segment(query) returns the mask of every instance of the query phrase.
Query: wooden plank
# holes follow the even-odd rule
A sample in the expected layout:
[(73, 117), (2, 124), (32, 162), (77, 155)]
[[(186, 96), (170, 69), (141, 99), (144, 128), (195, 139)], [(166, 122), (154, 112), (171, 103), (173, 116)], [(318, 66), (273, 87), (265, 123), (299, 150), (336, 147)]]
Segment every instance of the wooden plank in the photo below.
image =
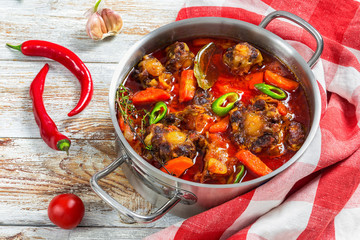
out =
[(8, 227), (0, 227), (0, 238), (6, 240), (17, 240), (40, 239), (67, 240), (76, 239), (92, 240), (99, 239), (117, 239), (126, 240), (141, 239), (154, 233), (158, 232), (160, 229), (127, 228), (117, 227), (110, 228), (88, 227), (79, 227), (72, 230), (66, 230), (53, 227), (28, 227), (10, 226)]
[[(0, 181), (0, 239), (140, 239), (184, 219), (168, 214), (154, 223), (129, 225), (122, 223), (117, 212), (104, 203), (89, 187), (89, 179), (96, 172), (102, 169), (115, 159), (114, 139), (115, 135), (108, 108), (108, 92), (111, 79), (118, 62), (127, 50), (138, 40), (146, 34), (159, 27), (174, 21), (177, 13), (186, 0), (170, 2), (163, 0), (133, 0), (127, 1), (103, 0), (106, 6), (120, 13), (124, 21), (124, 27), (121, 35), (98, 42), (93, 41), (86, 35), (85, 26), (87, 20), (83, 13), (97, 1), (80, 0), (76, 1), (66, 0), (60, 1), (52, 0), (14, 1), (0, 0), (0, 47), (0, 88)], [(25, 56), (18, 52), (5, 47), (5, 43), (18, 44), (29, 39), (41, 39), (55, 42), (71, 49), (85, 62), (92, 74), (94, 82), (94, 96), (89, 106), (79, 115), (70, 118), (66, 115), (77, 103), (80, 92), (80, 85), (75, 77), (64, 67), (60, 64), (44, 58)], [(28, 92), (31, 81), (46, 62), (50, 63), (50, 70), (47, 77), (44, 95), (44, 102), (49, 114), (57, 124), (60, 131), (72, 139), (72, 144), (69, 156), (51, 149), (41, 139), (32, 112), (32, 103)], [(78, 228), (70, 231), (57, 228), (47, 218), (47, 207), (52, 197), (62, 193), (74, 193), (81, 197), (85, 204), (86, 212), (83, 220)], [(151, 212), (153, 207), (135, 192), (120, 169), (101, 182), (104, 189), (129, 209), (145, 214)]]
[[(35, 39), (40, 39), (55, 42), (64, 46), (72, 50), (81, 58), (86, 62), (108, 62), (117, 63), (126, 51), (131, 46), (144, 35), (161, 26), (174, 21), (178, 10), (180, 9), (184, 1), (173, 1), (170, 3), (166, 1), (150, 1), (142, 0), (122, 1), (108, 0), (104, 2), (106, 6), (116, 11), (122, 16), (124, 23), (124, 27), (122, 33), (116, 37), (97, 42), (90, 39), (86, 34), (85, 27), (87, 19), (84, 15), (85, 11), (93, 6), (96, 1), (72, 1), (68, 0), (60, 1), (42, 1), (41, 0), (24, 2), (14, 1), (4, 1), (0, 10), (0, 36), (6, 36), (6, 38), (0, 38), (0, 46), (4, 46), (6, 43), (19, 44), (26, 40)], [(22, 60), (29, 61), (29, 58), (4, 48), (0, 48), (0, 60)]]
[[(92, 74), (94, 85), (94, 91), (93, 98), (88, 107), (82, 113), (70, 118), (66, 115), (76, 104), (80, 95), (80, 85), (76, 77), (61, 64), (54, 62), (50, 62), (50, 69), (47, 76), (43, 98), (47, 112), (58, 126), (59, 130), (71, 138), (96, 139), (113, 139), (114, 135), (113, 126), (110, 117), (108, 102), (108, 92), (112, 76), (117, 64), (96, 64), (92, 63), (86, 64)], [(3, 62), (0, 66), (0, 101), (0, 116), (2, 120), (0, 126), (0, 137), (40, 138), (39, 130), (35, 122), (32, 110), (32, 103), (29, 93), (29, 88), (32, 81), (36, 75), (47, 61), (45, 60), (41, 62)]]
[[(0, 185), (0, 225), (52, 225), (47, 218), (47, 208), (50, 201), (54, 196), (64, 193), (73, 193), (77, 195), (85, 202), (86, 213), (81, 226), (127, 226), (121, 222), (117, 212), (113, 210), (100, 199), (91, 189), (89, 185), (89, 180), (94, 173), (102, 169), (115, 159), (114, 141), (84, 140), (73, 140), (70, 155), (50, 149), (41, 139), (16, 139), (9, 138), (0, 140)], [(146, 214), (152, 210), (152, 206), (136, 193), (127, 180), (120, 169), (104, 179), (101, 184), (103, 188), (122, 204), (131, 210)], [(142, 227), (162, 227), (182, 220), (170, 214), (159, 221)]]

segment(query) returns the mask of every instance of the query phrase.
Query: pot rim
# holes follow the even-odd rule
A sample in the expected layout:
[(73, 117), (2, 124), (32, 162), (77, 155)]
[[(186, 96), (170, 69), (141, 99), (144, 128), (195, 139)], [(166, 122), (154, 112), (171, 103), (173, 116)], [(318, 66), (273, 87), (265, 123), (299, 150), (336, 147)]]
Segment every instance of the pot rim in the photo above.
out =
[[(281, 173), (299, 159), (311, 143), (317, 131), (319, 124), (321, 112), (321, 103), (320, 92), (314, 75), (309, 66), (306, 62), (294, 48), (283, 39), (277, 35), (261, 27), (250, 23), (235, 19), (216, 17), (199, 17), (173, 22), (156, 29), (144, 36), (131, 47), (120, 60), (113, 75), (110, 86), (109, 94), (108, 98), (111, 118), (117, 135), (125, 148), (128, 157), (133, 162), (132, 157), (136, 159), (142, 166), (151, 171), (149, 174), (153, 177), (158, 178), (152, 173), (155, 173), (166, 179), (166, 178), (178, 183), (185, 184), (196, 187), (213, 188), (229, 188), (252, 185), (260, 182), (264, 182)], [(243, 182), (232, 184), (210, 184), (194, 182), (175, 177), (163, 172), (149, 163), (138, 154), (130, 145), (124, 137), (118, 123), (115, 108), (115, 94), (119, 84), (124, 82), (125, 77), (119, 80), (122, 70), (127, 68), (127, 63), (130, 58), (138, 49), (142, 49), (142, 45), (146, 42), (152, 39), (154, 35), (158, 35), (163, 32), (169, 31), (173, 28), (183, 25), (200, 24), (216, 24), (214, 23), (234, 24), (238, 25), (239, 24), (251, 28), (256, 28), (256, 30), (279, 40), (298, 55), (293, 57), (302, 65), (308, 67), (304, 69), (309, 76), (313, 88), (314, 106), (313, 118), (311, 127), (305, 141), (300, 149), (295, 153), (296, 154), (280, 167), (267, 175)], [(130, 66), (127, 72), (126, 76), (134, 66)], [(178, 39), (171, 39), (172, 43)]]

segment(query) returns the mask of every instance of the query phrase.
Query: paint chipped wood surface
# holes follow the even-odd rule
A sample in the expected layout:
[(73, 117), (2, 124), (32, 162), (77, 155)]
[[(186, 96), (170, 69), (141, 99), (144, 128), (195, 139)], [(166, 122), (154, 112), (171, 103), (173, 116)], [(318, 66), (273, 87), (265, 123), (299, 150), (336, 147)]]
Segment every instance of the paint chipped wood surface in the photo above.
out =
[[(80, 0), (75, 1), (65, 0), (0, 0), (0, 156), (0, 239), (140, 239), (182, 220), (181, 218), (168, 214), (155, 223), (127, 225), (122, 223), (117, 213), (96, 196), (89, 186), (89, 179), (96, 172), (102, 169), (115, 159), (116, 154), (114, 140), (115, 136), (108, 108), (108, 92), (111, 79), (118, 62), (127, 50), (131, 46), (144, 35), (161, 26), (174, 21), (177, 13), (185, 1), (147, 0), (133, 0), (127, 1), (103, 0), (106, 6), (120, 13), (125, 24), (121, 35), (99, 42), (95, 42), (88, 38), (84, 29), (87, 20), (84, 16), (84, 12), (93, 5), (96, 1)], [(92, 74), (94, 85), (94, 96), (89, 106), (82, 113), (70, 118), (66, 114), (76, 105), (80, 92), (80, 85), (75, 77), (62, 65), (53, 61), (38, 57), (28, 57), (5, 47), (5, 43), (18, 44), (31, 39), (40, 39), (58, 43), (74, 51), (86, 64)], [(51, 66), (47, 77), (44, 95), (45, 106), (49, 114), (57, 124), (60, 131), (72, 139), (70, 155), (50, 149), (42, 140), (32, 112), (32, 103), (28, 93), (30, 84), (33, 79), (47, 61)], [(47, 218), (47, 207), (51, 198), (62, 193), (74, 193), (81, 197), (85, 204), (86, 211), (85, 216), (80, 226), (73, 230), (63, 230), (53, 225)], [(117, 200), (129, 208), (145, 214), (151, 211), (152, 206), (141, 198), (132, 188), (120, 169), (102, 181), (102, 186)]]

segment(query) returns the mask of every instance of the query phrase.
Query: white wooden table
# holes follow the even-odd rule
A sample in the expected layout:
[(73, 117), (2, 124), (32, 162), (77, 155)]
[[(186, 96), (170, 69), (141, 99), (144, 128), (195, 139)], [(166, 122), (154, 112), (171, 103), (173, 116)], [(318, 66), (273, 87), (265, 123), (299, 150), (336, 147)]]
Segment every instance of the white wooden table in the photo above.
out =
[[(94, 5), (96, 1), (80, 0), (0, 0), (0, 160), (0, 239), (140, 239), (175, 223), (183, 219), (168, 214), (156, 223), (128, 225), (121, 223), (118, 213), (108, 206), (90, 189), (89, 180), (92, 175), (109, 164), (115, 157), (114, 140), (115, 136), (108, 108), (108, 91), (112, 75), (117, 64), (128, 48), (144, 35), (161, 26), (174, 21), (179, 10), (183, 6), (184, 0), (173, 1), (161, 0), (103, 0), (105, 5), (121, 14), (125, 27), (120, 35), (100, 42), (93, 41), (86, 35), (85, 26), (87, 20), (83, 13)], [(91, 72), (94, 83), (94, 94), (91, 103), (82, 113), (70, 118), (66, 115), (76, 104), (80, 95), (80, 83), (65, 67), (58, 63), (41, 57), (28, 57), (6, 47), (5, 43), (18, 44), (31, 39), (41, 39), (57, 43), (74, 51), (85, 63)], [(57, 124), (60, 131), (72, 139), (70, 155), (50, 149), (42, 140), (32, 112), (32, 104), (29, 94), (30, 83), (45, 63), (50, 63), (50, 68), (46, 81), (44, 96), (45, 106), (49, 114)], [(72, 230), (60, 229), (51, 223), (47, 215), (47, 208), (51, 198), (62, 193), (73, 193), (79, 196), (84, 202), (86, 210), (84, 218), (79, 227)], [(145, 213), (150, 211), (152, 206), (141, 198), (132, 188), (120, 170), (103, 180), (103, 187), (107, 190), (119, 201), (132, 209), (140, 209)]]

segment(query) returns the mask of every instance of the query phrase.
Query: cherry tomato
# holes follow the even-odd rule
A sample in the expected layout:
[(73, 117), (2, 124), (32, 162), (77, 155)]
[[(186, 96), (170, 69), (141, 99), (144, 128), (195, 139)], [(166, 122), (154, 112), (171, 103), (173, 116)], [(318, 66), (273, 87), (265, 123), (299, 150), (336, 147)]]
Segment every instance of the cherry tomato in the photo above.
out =
[(53, 198), (50, 203), (48, 209), (48, 216), (51, 221), (56, 225), (62, 228), (67, 229), (71, 229), (76, 227), (81, 221), (84, 215), (85, 210), (84, 205), (81, 199), (77, 196), (73, 194), (62, 194)]

